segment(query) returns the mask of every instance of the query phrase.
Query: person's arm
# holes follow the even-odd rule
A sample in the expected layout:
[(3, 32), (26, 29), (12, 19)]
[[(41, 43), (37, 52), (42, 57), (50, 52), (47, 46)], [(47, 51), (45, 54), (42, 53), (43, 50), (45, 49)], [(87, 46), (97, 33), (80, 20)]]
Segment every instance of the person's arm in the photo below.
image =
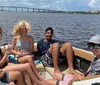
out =
[(12, 43), (12, 49), (9, 50), (9, 53), (15, 54), (21, 56), (22, 56), (22, 53), (18, 51), (15, 50), (15, 49), (17, 38), (13, 38), (12, 41), (11, 45)]
[(46, 52), (43, 48), (43, 44), (42, 46), (43, 43), (42, 40), (38, 41), (37, 46), (37, 47), (39, 55), (42, 55)]
[(30, 41), (30, 53), (33, 53), (34, 51), (34, 40), (31, 36)]
[(0, 67), (1, 67), (7, 62), (8, 52), (5, 52), (5, 53), (1, 60), (0, 61)]

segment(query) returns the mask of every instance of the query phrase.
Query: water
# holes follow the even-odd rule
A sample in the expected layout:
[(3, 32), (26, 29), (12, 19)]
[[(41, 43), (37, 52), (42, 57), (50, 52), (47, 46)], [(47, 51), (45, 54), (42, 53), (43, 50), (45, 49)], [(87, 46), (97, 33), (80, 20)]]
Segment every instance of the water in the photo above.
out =
[(86, 45), (91, 36), (95, 35), (93, 34), (98, 34), (100, 33), (99, 29), (100, 31), (100, 15), (94, 14), (66, 14), (50, 13), (35, 13), (19, 12), (0, 12), (0, 25), (3, 29), (3, 38), (1, 42), (0, 40), (0, 44), (6, 43), (10, 40), (12, 39), (12, 35), (11, 33), (13, 29), (13, 26), (20, 20), (24, 20), (28, 21), (31, 25), (31, 29), (30, 36), (31, 34), (34, 38), (35, 42), (36, 42), (45, 36), (44, 35), (45, 28), (50, 27), (52, 27), (53, 28), (55, 33), (54, 34), (54, 38), (67, 41), (71, 42), (73, 46), (84, 49), (88, 48), (87, 47), (87, 45)]

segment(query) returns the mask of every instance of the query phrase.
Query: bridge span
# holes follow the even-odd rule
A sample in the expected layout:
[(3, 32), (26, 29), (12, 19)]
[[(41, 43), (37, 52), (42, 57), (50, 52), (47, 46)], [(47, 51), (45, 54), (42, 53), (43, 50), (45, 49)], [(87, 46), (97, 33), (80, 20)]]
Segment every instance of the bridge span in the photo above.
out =
[(65, 11), (58, 11), (54, 10), (44, 9), (33, 8), (25, 7), (21, 7), (9, 6), (0, 6), (0, 11), (4, 11), (15, 12), (39, 12), (48, 13), (52, 13), (61, 12), (61, 13)]

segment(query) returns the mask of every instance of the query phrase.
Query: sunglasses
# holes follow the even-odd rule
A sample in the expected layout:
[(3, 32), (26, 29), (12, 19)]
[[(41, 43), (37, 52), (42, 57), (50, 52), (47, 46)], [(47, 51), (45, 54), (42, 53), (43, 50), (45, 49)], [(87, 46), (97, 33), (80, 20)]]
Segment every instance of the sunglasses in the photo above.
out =
[(88, 45), (88, 48), (91, 50), (96, 49), (100, 49), (100, 45)]

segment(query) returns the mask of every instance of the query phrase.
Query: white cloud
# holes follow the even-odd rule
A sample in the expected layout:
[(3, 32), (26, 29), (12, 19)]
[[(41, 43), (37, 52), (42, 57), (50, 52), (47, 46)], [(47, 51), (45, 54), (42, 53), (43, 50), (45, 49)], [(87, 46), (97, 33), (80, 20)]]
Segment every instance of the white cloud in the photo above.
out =
[(81, 10), (86, 10), (90, 8), (90, 7), (94, 8), (92, 7), (99, 8), (100, 3), (99, 5), (100, 0), (0, 0), (0, 5), (3, 6), (1, 5), (13, 6), (17, 6), (22, 7), (20, 6), (24, 7), (37, 8), (45, 9), (58, 10), (72, 11), (76, 10), (74, 11)]
[(89, 4), (88, 5), (93, 8), (96, 9), (100, 9), (100, 0), (91, 0)]

